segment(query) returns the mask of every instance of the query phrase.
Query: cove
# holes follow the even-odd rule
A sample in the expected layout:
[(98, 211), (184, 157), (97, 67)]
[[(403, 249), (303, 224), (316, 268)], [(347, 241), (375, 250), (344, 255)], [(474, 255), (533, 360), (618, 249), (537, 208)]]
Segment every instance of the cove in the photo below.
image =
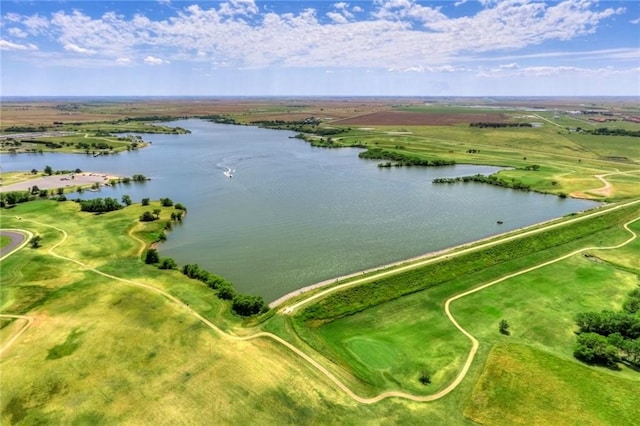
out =
[[(189, 207), (187, 218), (168, 235), (168, 241), (159, 247), (162, 256), (173, 257), (180, 265), (194, 263), (231, 281), (238, 292), (263, 295), (268, 302), (310, 284), (483, 238), (597, 206), (594, 202), (512, 190), (480, 184), (433, 185), (433, 178), (493, 173), (497, 167), (462, 165), (439, 168), (377, 168), (377, 162), (358, 159), (358, 149), (331, 149), (313, 148), (303, 141), (291, 138), (292, 132), (218, 124), (200, 120), (183, 120), (167, 123), (193, 131), (187, 135), (146, 135), (153, 145), (142, 150), (101, 157), (67, 154), (36, 154), (2, 155), (2, 171), (42, 169), (48, 164), (57, 169), (81, 169), (129, 176), (139, 172), (153, 179), (145, 183), (103, 189), (98, 193), (84, 193), (83, 197), (119, 197), (127, 193), (134, 199), (168, 197)], [(223, 174), (229, 169), (234, 170), (232, 179)]]

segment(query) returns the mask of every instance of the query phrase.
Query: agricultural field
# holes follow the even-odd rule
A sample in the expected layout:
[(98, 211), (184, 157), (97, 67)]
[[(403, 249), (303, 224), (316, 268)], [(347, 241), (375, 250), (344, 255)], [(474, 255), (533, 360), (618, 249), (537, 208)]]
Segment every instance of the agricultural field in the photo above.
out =
[[(327, 147), (358, 146), (379, 154), (381, 162), (436, 161), (505, 166), (493, 184), (526, 186), (528, 190), (606, 202), (602, 207), (336, 282), (290, 298), (261, 315), (244, 318), (233, 313), (230, 302), (219, 297), (221, 291), (173, 270), (145, 263), (145, 253), (162, 239), (176, 209), (153, 200), (148, 207), (136, 202), (119, 210), (95, 214), (80, 210), (79, 202), (38, 199), (0, 210), (2, 228), (23, 230), (40, 237), (39, 246), (29, 245), (3, 258), (0, 270), (0, 410), (3, 424), (239, 423), (284, 424), (290, 423), (367, 424), (407, 423), (452, 424), (600, 424), (633, 425), (640, 416), (640, 375), (637, 367), (622, 361), (613, 366), (588, 365), (574, 358), (577, 313), (621, 310), (629, 293), (640, 286), (640, 148), (637, 136), (598, 135), (577, 131), (574, 117), (551, 109), (574, 110), (571, 100), (532, 101), (533, 112), (511, 99), (498, 108), (477, 104), (478, 100), (424, 102), (417, 99), (253, 100), (238, 102), (206, 100), (46, 103), (2, 103), (3, 125), (26, 126), (57, 120), (64, 131), (116, 132), (113, 121), (133, 117), (226, 117), (237, 123), (268, 122), (267, 127), (300, 129), (305, 141)], [(85, 140), (111, 140), (93, 133), (58, 137), (65, 149)], [(603, 106), (618, 114), (638, 114), (636, 103)], [(2, 174), (3, 185), (28, 180), (30, 173)], [(620, 121), (620, 129), (640, 131), (640, 124)], [(159, 219), (143, 223), (139, 218), (153, 209)], [(496, 126), (470, 127), (481, 122)], [(10, 244), (2, 235), (0, 247)]]

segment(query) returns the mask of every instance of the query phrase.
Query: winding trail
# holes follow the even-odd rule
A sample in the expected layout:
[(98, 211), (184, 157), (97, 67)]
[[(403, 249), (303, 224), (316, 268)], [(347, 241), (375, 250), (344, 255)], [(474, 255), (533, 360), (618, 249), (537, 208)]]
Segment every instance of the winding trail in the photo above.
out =
[[(91, 267), (77, 260), (57, 254), (54, 250), (66, 241), (68, 235), (64, 230), (55, 226), (27, 219), (22, 220), (57, 230), (62, 234), (63, 238), (51, 247), (48, 251), (52, 256), (74, 263), (85, 269), (113, 280), (148, 290), (166, 298), (197, 319), (225, 339), (233, 341), (247, 341), (259, 338), (268, 338), (286, 347), (324, 375), (348, 396), (359, 403), (372, 404), (387, 398), (396, 397), (418, 402), (427, 402), (439, 399), (450, 393), (462, 382), (469, 370), (479, 348), (479, 341), (459, 324), (451, 312), (451, 303), (468, 295), (475, 293), (509, 279), (563, 260), (580, 253), (591, 250), (610, 250), (620, 248), (637, 239), (637, 234), (629, 228), (630, 223), (640, 220), (640, 216), (625, 223), (624, 227), (631, 235), (625, 242), (612, 246), (583, 248), (531, 267), (513, 273), (451, 297), (445, 303), (444, 311), (447, 317), (459, 331), (471, 341), (472, 347), (462, 368), (454, 380), (445, 388), (431, 395), (421, 396), (399, 391), (388, 391), (369, 398), (359, 396), (319, 362), (292, 344), (272, 333), (260, 332), (247, 336), (237, 336), (224, 331), (180, 300), (167, 292), (153, 286), (108, 274)], [(552, 224), (477, 246), (462, 250), (451, 255), (457, 255), (490, 246), (525, 235), (550, 229), (569, 223), (603, 214), (624, 207), (637, 204), (640, 200), (636, 200), (606, 209), (596, 211), (577, 218), (558, 223)], [(301, 306), (338, 289), (357, 284), (365, 280), (356, 281), (328, 289), (293, 305), (293, 309)], [(6, 317), (25, 319), (27, 323), (11, 340), (0, 349), (0, 353), (8, 348), (31, 325), (33, 318), (27, 316), (9, 315), (0, 315)], [(418, 266), (414, 264), (375, 275), (375, 277), (385, 276)], [(420, 266), (440, 259), (443, 255), (420, 262)], [(376, 278), (368, 277), (367, 280)]]
[(569, 195), (576, 198), (589, 198), (586, 196), (590, 193), (596, 195), (596, 196), (609, 197), (613, 194), (613, 185), (607, 180), (605, 178), (610, 176), (621, 175), (632, 175), (636, 173), (640, 173), (640, 171), (631, 171), (621, 172), (616, 169), (616, 171), (608, 173), (593, 175), (594, 177), (602, 182), (603, 186), (596, 188), (573, 192)]

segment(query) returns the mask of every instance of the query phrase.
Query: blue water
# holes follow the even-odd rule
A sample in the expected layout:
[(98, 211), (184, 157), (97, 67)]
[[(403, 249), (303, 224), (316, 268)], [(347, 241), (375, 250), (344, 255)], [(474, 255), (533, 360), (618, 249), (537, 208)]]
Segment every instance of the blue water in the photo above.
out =
[[(76, 154), (25, 154), (1, 156), (3, 171), (41, 169), (48, 165), (56, 169), (79, 169), (128, 176), (140, 173), (153, 179), (143, 184), (119, 185), (114, 189), (106, 188), (98, 193), (84, 193), (82, 197), (131, 195), (132, 199), (169, 197), (188, 206), (188, 215), (183, 224), (176, 227), (160, 250), (162, 256), (173, 257), (179, 264), (196, 263), (208, 270), (229, 279), (240, 292), (264, 295), (266, 300), (272, 300), (292, 290), (326, 279), (407, 258), (507, 231), (596, 206), (593, 202), (518, 191), (478, 184), (435, 185), (430, 182), (435, 178), (495, 172), (495, 167), (463, 165), (441, 168), (377, 168), (377, 162), (358, 159), (358, 149), (316, 149), (301, 140), (291, 138), (292, 132), (216, 124), (199, 120), (184, 120), (170, 123), (191, 130), (189, 135), (146, 135), (153, 145), (137, 151), (99, 157)], [(232, 179), (223, 175), (226, 169), (236, 170)]]

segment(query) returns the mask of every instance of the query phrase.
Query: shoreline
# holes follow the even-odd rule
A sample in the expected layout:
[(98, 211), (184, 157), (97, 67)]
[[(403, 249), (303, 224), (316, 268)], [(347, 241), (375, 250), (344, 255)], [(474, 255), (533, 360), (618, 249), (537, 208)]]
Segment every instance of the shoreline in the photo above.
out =
[[(41, 189), (49, 190), (61, 188), (74, 188), (80, 186), (88, 186), (96, 184), (107, 185), (113, 180), (120, 180), (122, 177), (102, 172), (90, 172), (71, 173), (55, 174), (46, 176), (36, 175), (23, 181), (17, 182), (7, 185), (0, 184), (0, 192), (29, 191), (34, 185)], [(24, 174), (30, 174), (25, 171)]]
[[(461, 249), (468, 248), (480, 243), (486, 242), (493, 239), (500, 238), (535, 228), (561, 219), (566, 216), (562, 216), (527, 226), (496, 234), (476, 240), (429, 252), (423, 254), (382, 265), (328, 279), (291, 291), (271, 302), (268, 305), (270, 309), (276, 309), (289, 300), (310, 291), (336, 284), (341, 281), (374, 272), (401, 266), (415, 262), (433, 258), (443, 257), (448, 253)], [(600, 202), (599, 205), (593, 207), (593, 208), (576, 212), (573, 214), (580, 214), (602, 208), (609, 204)]]

